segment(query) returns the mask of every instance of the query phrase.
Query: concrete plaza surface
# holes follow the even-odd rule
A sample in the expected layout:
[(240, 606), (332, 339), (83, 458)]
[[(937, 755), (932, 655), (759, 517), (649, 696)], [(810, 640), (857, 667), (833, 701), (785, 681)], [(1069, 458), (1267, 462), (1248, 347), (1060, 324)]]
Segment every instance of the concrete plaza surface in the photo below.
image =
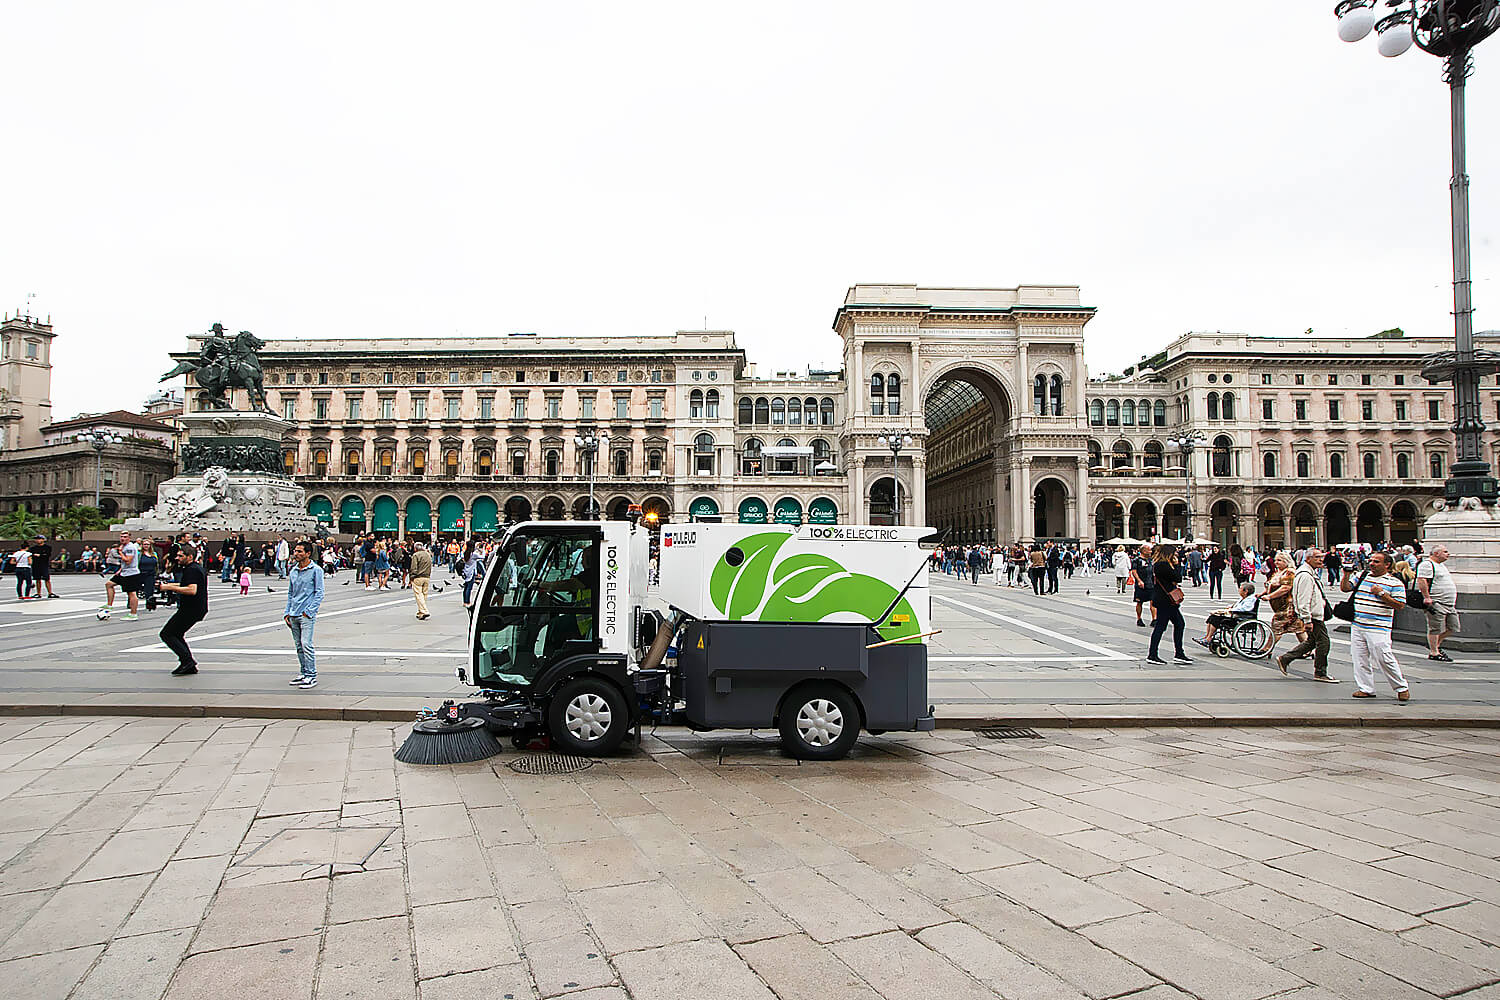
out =
[[(1171, 722), (1217, 724), (1283, 723), (1500, 724), (1500, 655), (1457, 654), (1452, 664), (1429, 662), (1422, 647), (1397, 645), (1412, 684), (1413, 701), (1400, 706), (1384, 688), (1376, 700), (1354, 700), (1346, 634), (1335, 633), (1331, 672), (1344, 683), (1326, 686), (1310, 681), (1311, 662), (1300, 660), (1284, 678), (1269, 660), (1218, 659), (1190, 641), (1191, 665), (1145, 663), (1148, 630), (1137, 628), (1130, 599), (1116, 594), (1113, 577), (1075, 577), (1053, 596), (932, 576), (934, 623), (943, 630), (930, 644), (930, 694), (940, 726), (971, 726), (992, 719), (1051, 726)], [(418, 623), (409, 591), (364, 591), (347, 572), (332, 577), (317, 631), (320, 683), (314, 692), (289, 691), (285, 683), (298, 669), (282, 619), (283, 584), (258, 578), (250, 596), (213, 582), (210, 618), (188, 634), (203, 671), (190, 679), (167, 675), (175, 661), (155, 637), (168, 612), (143, 613), (139, 621), (96, 621), (92, 613), (103, 595), (94, 577), (61, 576), (55, 581), (62, 599), (31, 602), (0, 601), (0, 712), (62, 713), (176, 711), (184, 714), (261, 715), (397, 720), (412, 717), (415, 708), (471, 693), (456, 681), (453, 669), (464, 664), (467, 620), (456, 581), (440, 571), (431, 620)], [(1223, 603), (1208, 600), (1204, 588), (1188, 588), (1185, 612), (1192, 635), (1202, 635), (1202, 617)]]
[(1500, 733), (1453, 729), (1054, 730), (1041, 740), (1000, 741), (929, 734), (870, 739), (846, 762), (799, 766), (759, 739), (660, 732), (641, 750), (565, 775), (513, 773), (514, 752), (477, 764), (422, 769), (393, 762), (405, 726), (298, 721), (29, 718), (0, 720), (0, 994), (38, 998), (466, 998), (890, 1000), (1200, 998), (1312, 1000), (1500, 995)]

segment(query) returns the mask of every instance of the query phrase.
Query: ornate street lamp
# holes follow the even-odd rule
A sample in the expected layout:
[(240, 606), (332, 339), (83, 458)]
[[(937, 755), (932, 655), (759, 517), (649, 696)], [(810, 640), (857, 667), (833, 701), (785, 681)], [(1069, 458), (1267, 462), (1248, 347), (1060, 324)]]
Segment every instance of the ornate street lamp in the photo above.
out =
[(1168, 438), (1166, 442), (1166, 449), (1182, 455), (1184, 471), (1187, 479), (1187, 496), (1188, 520), (1185, 541), (1193, 541), (1192, 525), (1193, 511), (1193, 471), (1192, 454), (1196, 447), (1206, 440), (1204, 433), (1198, 430), (1190, 430)]
[(1421, 373), (1431, 384), (1453, 382), (1457, 459), (1445, 484), (1445, 499), (1453, 504), (1463, 497), (1476, 497), (1488, 505), (1497, 501), (1497, 483), (1482, 452), (1483, 425), (1478, 388), (1481, 377), (1500, 371), (1500, 353), (1473, 348), (1469, 204), (1465, 128), (1465, 81), (1473, 69), (1472, 49), (1500, 29), (1500, 0), (1342, 0), (1335, 7), (1340, 39), (1354, 43), (1375, 30), (1381, 55), (1399, 57), (1414, 44), (1444, 60), (1443, 78), (1450, 86), (1452, 175), (1450, 182), (1454, 304), (1456, 350), (1437, 353), (1425, 358)]
[(910, 447), (913, 443), (913, 438), (903, 430), (899, 428), (892, 428), (883, 431), (877, 439), (879, 444), (890, 449), (892, 454), (894, 493), (893, 523), (899, 526), (901, 519), (900, 492), (898, 456), (903, 448)]
[(597, 456), (601, 448), (608, 445), (609, 437), (608, 433), (595, 434), (592, 430), (575, 436), (575, 443), (584, 454), (588, 455), (589, 475), (588, 512), (589, 519), (597, 519), (594, 497), (594, 482), (597, 463)]
[(102, 462), (102, 453), (108, 445), (121, 443), (124, 439), (117, 434), (107, 431), (86, 431), (73, 437), (76, 442), (88, 444), (96, 451), (95, 510), (99, 510), (101, 502)]

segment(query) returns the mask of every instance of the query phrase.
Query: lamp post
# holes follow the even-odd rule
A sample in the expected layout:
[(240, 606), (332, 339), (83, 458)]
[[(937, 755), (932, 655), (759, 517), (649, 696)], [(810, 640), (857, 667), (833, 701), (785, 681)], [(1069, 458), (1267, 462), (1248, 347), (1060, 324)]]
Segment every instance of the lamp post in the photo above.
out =
[(96, 451), (95, 509), (99, 510), (101, 502), (102, 464), (102, 453), (108, 445), (122, 443), (122, 437), (112, 432), (106, 431), (86, 431), (75, 436), (74, 441), (90, 445)]
[(594, 483), (598, 454), (602, 446), (607, 445), (610, 436), (606, 433), (595, 434), (592, 430), (575, 436), (575, 443), (588, 456), (589, 472), (588, 513), (592, 520), (595, 516)]
[(1488, 505), (1497, 501), (1497, 483), (1482, 452), (1483, 425), (1478, 388), (1481, 377), (1500, 371), (1500, 355), (1488, 350), (1476, 350), (1473, 342), (1468, 177), (1466, 171), (1465, 82), (1473, 67), (1472, 48), (1500, 29), (1500, 0), (1342, 0), (1335, 6), (1340, 39), (1356, 42), (1375, 30), (1381, 55), (1395, 58), (1408, 50), (1412, 44), (1444, 60), (1443, 78), (1450, 88), (1452, 178), (1450, 182), (1455, 334), (1455, 350), (1436, 353), (1423, 360), (1422, 375), (1431, 383), (1454, 383), (1454, 425), (1458, 457), (1444, 486), (1445, 499), (1454, 504), (1462, 497), (1476, 497)]
[(889, 448), (892, 454), (894, 495), (893, 523), (899, 526), (901, 519), (899, 472), (898, 457), (903, 448), (912, 446), (913, 438), (900, 428), (891, 428), (882, 432), (877, 439), (880, 445)]
[(1193, 506), (1193, 473), (1192, 454), (1196, 447), (1205, 441), (1204, 432), (1197, 430), (1190, 430), (1168, 438), (1166, 445), (1172, 452), (1181, 452), (1187, 483), (1187, 496), (1188, 522), (1185, 540), (1191, 542), (1193, 538), (1192, 528)]

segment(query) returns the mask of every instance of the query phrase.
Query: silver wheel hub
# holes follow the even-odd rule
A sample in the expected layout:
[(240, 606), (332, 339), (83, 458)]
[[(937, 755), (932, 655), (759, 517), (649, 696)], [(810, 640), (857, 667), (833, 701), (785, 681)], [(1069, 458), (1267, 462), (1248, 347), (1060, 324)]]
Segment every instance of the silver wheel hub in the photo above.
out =
[(612, 720), (612, 712), (607, 701), (599, 695), (591, 693), (584, 693), (575, 697), (568, 703), (565, 713), (565, 725), (569, 732), (581, 742), (592, 742), (601, 738), (609, 731)]
[(826, 747), (837, 741), (844, 729), (844, 717), (837, 705), (827, 699), (814, 699), (803, 704), (797, 715), (796, 724), (799, 735), (809, 746)]

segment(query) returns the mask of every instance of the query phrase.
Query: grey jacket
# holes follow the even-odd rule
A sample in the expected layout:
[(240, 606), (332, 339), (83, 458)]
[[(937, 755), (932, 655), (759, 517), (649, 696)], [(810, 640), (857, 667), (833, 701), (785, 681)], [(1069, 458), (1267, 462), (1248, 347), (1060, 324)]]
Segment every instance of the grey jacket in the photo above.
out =
[(1295, 570), (1292, 589), (1292, 604), (1297, 616), (1305, 622), (1324, 621), (1326, 602), (1318, 577), (1318, 572), (1305, 562)]

